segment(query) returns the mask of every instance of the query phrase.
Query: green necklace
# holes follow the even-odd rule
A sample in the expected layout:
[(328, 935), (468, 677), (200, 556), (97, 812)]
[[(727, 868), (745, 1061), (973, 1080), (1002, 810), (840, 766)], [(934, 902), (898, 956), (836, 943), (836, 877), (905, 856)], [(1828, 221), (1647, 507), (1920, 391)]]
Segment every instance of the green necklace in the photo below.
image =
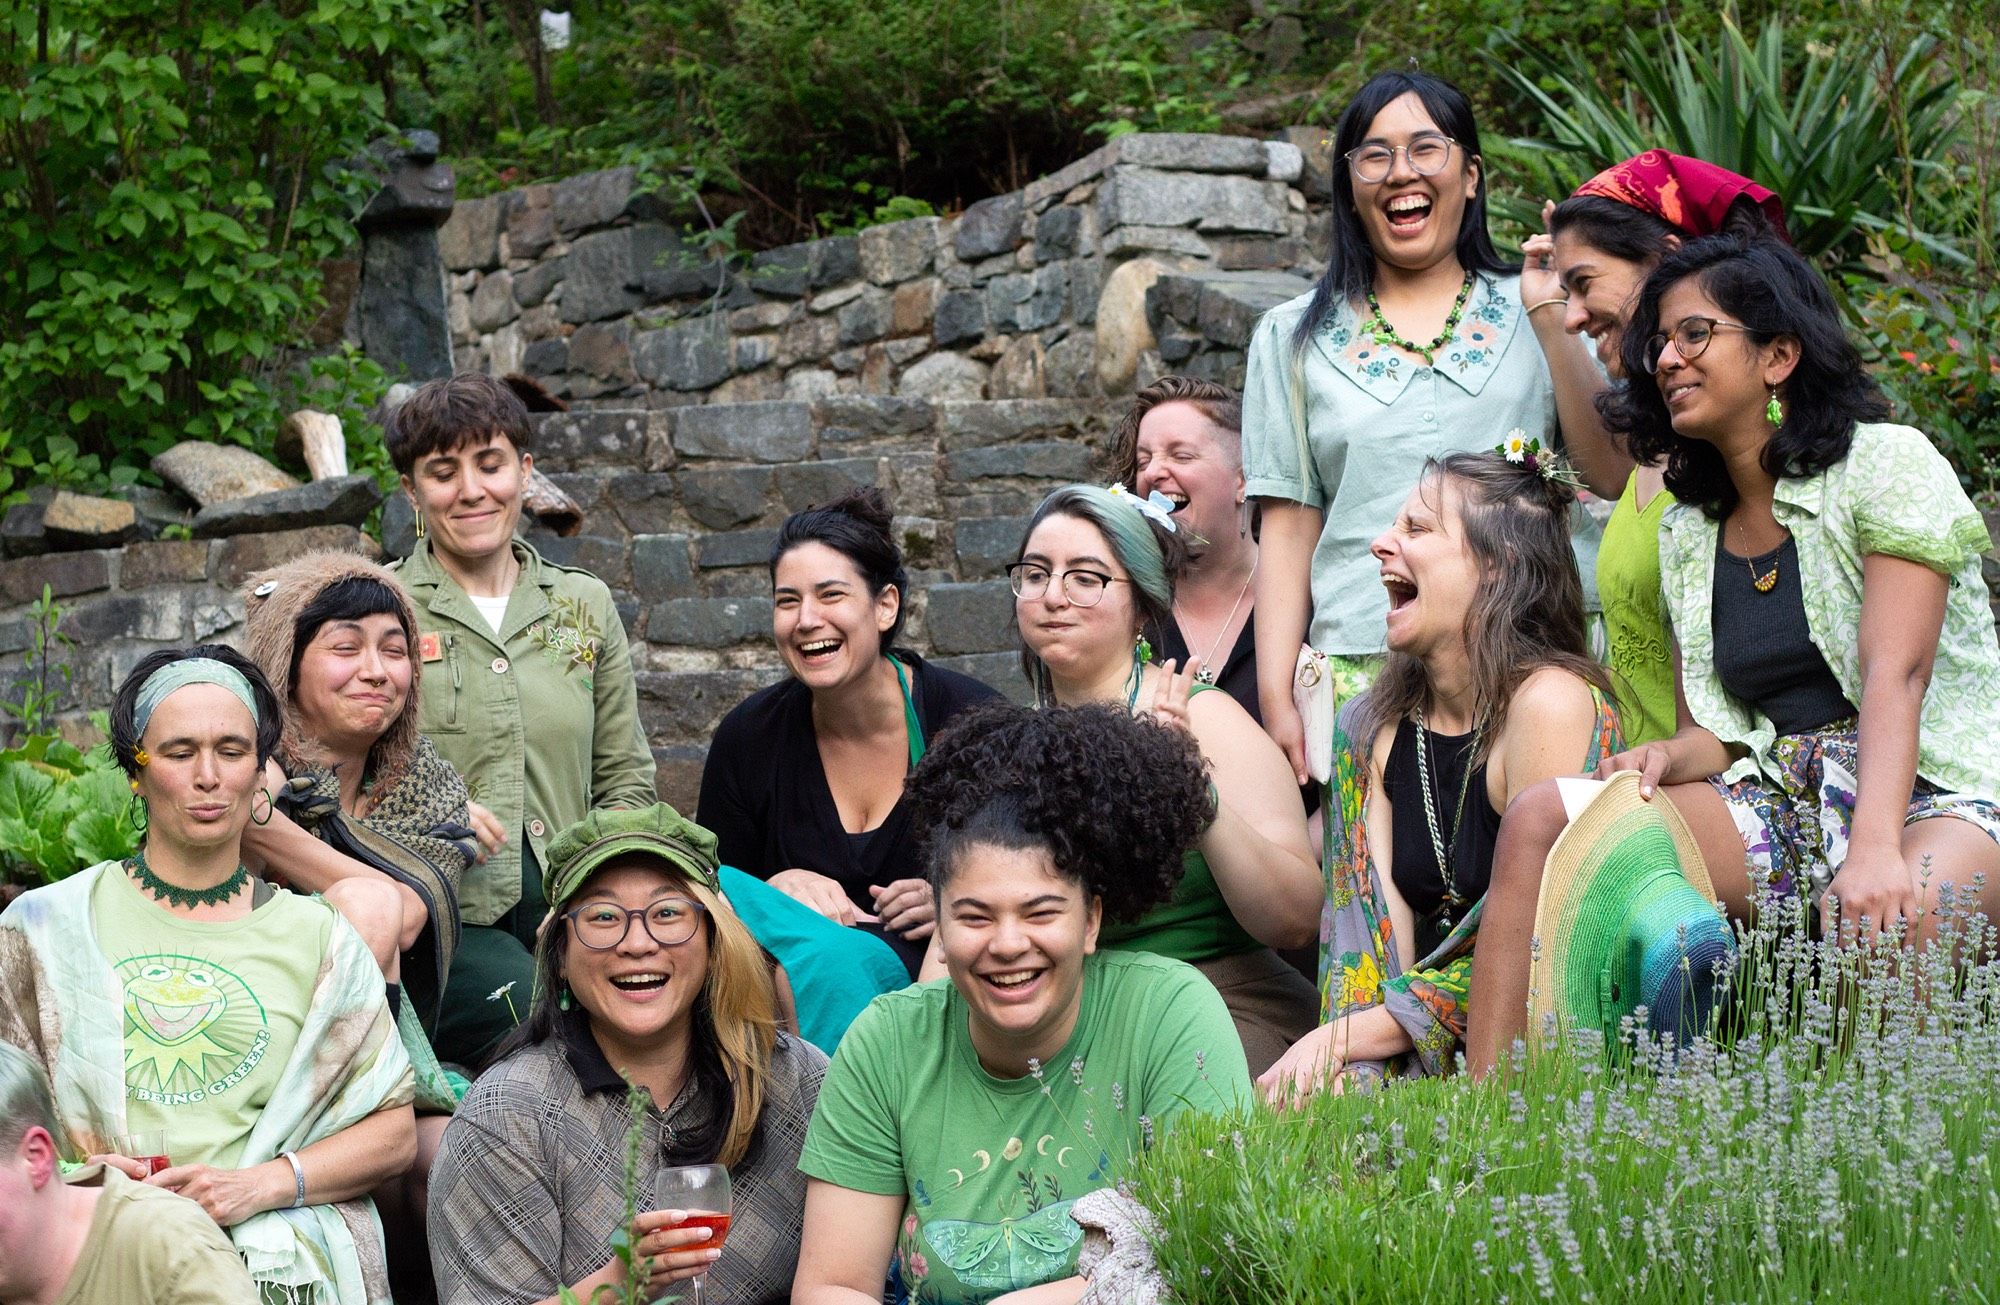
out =
[(1364, 327), (1378, 345), (1395, 345), (1421, 357), (1427, 366), (1434, 366), (1434, 356), (1452, 337), (1466, 305), (1474, 282), (1473, 272), (1468, 271), (1440, 333), (1427, 345), (1420, 345), (1401, 337), (1385, 318), (1372, 287), (1366, 292), (1366, 301), (1371, 311), (1370, 322)]
[(135, 878), (139, 886), (152, 895), (157, 901), (186, 909), (207, 905), (221, 905), (233, 899), (248, 878), (247, 867), (240, 863), (232, 875), (212, 888), (201, 890), (185, 889), (161, 879), (149, 866), (142, 846), (124, 863), (127, 872)]

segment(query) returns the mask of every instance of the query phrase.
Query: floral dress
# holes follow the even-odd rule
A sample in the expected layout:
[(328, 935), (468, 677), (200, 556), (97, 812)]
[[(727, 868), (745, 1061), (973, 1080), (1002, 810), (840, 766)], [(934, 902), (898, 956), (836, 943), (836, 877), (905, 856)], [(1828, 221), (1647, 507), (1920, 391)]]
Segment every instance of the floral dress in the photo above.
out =
[[(1322, 912), (1320, 974), (1322, 1023), (1369, 1006), (1385, 1005), (1410, 1036), (1415, 1051), (1396, 1070), (1432, 1076), (1448, 1072), (1465, 1034), (1473, 953), (1485, 898), (1481, 896), (1436, 949), (1405, 971), (1400, 964), (1382, 877), (1368, 849), (1364, 816), (1369, 794), (1371, 739), (1356, 737), (1365, 709), (1363, 698), (1345, 704), (1334, 730), (1335, 773), (1330, 785), (1333, 799), (1327, 806), (1325, 857), (1327, 900)], [(1623, 747), (1616, 712), (1609, 702), (1593, 688), (1597, 725), (1577, 773), (1593, 772), (1601, 759)]]

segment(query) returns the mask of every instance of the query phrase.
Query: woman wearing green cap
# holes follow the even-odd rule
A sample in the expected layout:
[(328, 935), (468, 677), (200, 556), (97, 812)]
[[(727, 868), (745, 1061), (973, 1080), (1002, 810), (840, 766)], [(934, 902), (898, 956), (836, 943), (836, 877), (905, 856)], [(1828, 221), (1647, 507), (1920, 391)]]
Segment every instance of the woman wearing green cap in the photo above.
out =
[[(612, 1247), (623, 1213), (628, 1084), (645, 1092), (634, 1250), (651, 1263), (654, 1287), (703, 1274), (718, 1301), (775, 1304), (789, 1299), (801, 1228), (805, 1181), (795, 1168), (826, 1063), (821, 1052), (776, 1029), (770, 976), (757, 945), (718, 894), (714, 837), (662, 803), (634, 811), (597, 811), (553, 839), (542, 888), (556, 915), (537, 947), (537, 997), (527, 1019), (466, 1097), (445, 1137), (431, 1183), (432, 1258), (441, 1305), (513, 1305), (554, 1300), (565, 1287), (587, 1301), (600, 1286), (622, 1286), (627, 1268)], [(720, 1251), (687, 1249), (713, 1236), (707, 1228), (682, 1226), (689, 1211), (662, 1208), (652, 1193), (660, 1167), (718, 1163), (730, 1170), (734, 1219)]]

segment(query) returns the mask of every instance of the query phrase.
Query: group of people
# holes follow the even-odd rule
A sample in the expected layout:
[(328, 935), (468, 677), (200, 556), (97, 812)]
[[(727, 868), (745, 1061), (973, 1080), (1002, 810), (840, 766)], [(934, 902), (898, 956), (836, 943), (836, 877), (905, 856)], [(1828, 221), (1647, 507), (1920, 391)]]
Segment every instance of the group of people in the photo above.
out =
[[(1398, 71), (1370, 80), (1338, 120), (1329, 268), (1313, 291), (1266, 314), (1250, 347), (1246, 393), (1172, 376), (1141, 390), (1114, 439), (1112, 485), (1058, 488), (1035, 510), (1009, 574), (1031, 708), (900, 646), (913, 595), (882, 492), (865, 489), (787, 519), (770, 556), (774, 640), (788, 675), (732, 709), (714, 736), (694, 819), (657, 802), (629, 648), (607, 587), (516, 538), (534, 431), (513, 390), (475, 374), (425, 384), (394, 414), (387, 438), (419, 525), (415, 551), (394, 566), (317, 553), (251, 579), (243, 650), (209, 645), (144, 658), (116, 692), (110, 746), (146, 816), (139, 850), (17, 899), (0, 923), (0, 1301), (231, 1301), (382, 1302), (413, 1256), (445, 1305), (584, 1299), (637, 1273), (738, 1302), (1062, 1302), (1080, 1298), (1078, 1200), (1115, 1184), (1179, 1116), (1341, 1089), (1361, 1076), (1496, 1071), (1539, 1013), (1610, 1030), (1643, 1005), (1667, 1032), (1689, 1033), (1718, 999), (1705, 968), (1754, 909), (1803, 897), (1829, 928), (1935, 937), (1944, 905), (2000, 912), (2000, 652), (1979, 569), (1987, 532), (1944, 458), (1887, 414), (1817, 273), (1788, 246), (1779, 197), (1703, 161), (1649, 151), (1586, 182), (1512, 264), (1488, 238), (1479, 137), (1466, 97), (1436, 76)], [(730, 1211), (674, 1205), (663, 1171), (714, 1163), (731, 1175)], [(696, 1213), (732, 1215), (719, 1249)], [(1579, 490), (1614, 504), (1601, 529)]]

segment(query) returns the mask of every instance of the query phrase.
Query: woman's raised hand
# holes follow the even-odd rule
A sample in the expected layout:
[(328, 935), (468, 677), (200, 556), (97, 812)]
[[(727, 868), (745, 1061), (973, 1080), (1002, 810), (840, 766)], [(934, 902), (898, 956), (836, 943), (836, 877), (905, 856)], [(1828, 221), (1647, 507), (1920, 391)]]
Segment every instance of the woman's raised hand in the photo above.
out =
[[(1544, 232), (1529, 237), (1522, 245), (1524, 263), (1520, 283), (1520, 291), (1524, 306), (1533, 305), (1547, 300), (1564, 298), (1565, 292), (1554, 266), (1554, 246), (1552, 236)], [(1542, 210), (1542, 220), (1545, 228), (1552, 217), (1555, 206), (1554, 201), (1546, 201)]]
[(468, 800), (467, 805), (468, 820), (475, 834), (479, 847), (478, 862), (483, 864), (506, 843), (506, 832), (493, 812), (479, 803)]
[(1184, 730), (1190, 729), (1189, 703), (1201, 664), (1201, 658), (1190, 656), (1185, 669), (1176, 672), (1176, 661), (1169, 659), (1154, 680), (1153, 690), (1147, 710), (1156, 719)]

